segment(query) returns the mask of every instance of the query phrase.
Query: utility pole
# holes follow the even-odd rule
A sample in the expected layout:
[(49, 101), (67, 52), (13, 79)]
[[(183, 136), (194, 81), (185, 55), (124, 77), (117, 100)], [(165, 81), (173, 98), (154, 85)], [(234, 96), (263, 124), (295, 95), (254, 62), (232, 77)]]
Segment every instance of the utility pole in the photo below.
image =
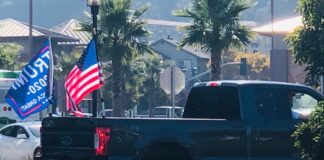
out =
[(273, 25), (274, 21), (274, 0), (271, 0), (271, 30), (272, 34), (271, 39), (271, 50), (274, 50), (274, 34), (273, 36), (274, 28), (274, 23)]
[(33, 37), (32, 33), (33, 27), (33, 21), (32, 23), (33, 19), (33, 0), (29, 0), (29, 53), (31, 56), (33, 49)]

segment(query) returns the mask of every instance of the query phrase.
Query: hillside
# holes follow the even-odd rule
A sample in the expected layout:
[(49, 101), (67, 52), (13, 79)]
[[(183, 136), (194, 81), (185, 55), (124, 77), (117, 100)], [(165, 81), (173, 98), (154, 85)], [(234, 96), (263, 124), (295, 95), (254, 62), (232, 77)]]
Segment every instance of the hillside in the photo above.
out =
[[(83, 20), (84, 16), (84, 11), (89, 11), (90, 9), (86, 5), (86, 0), (34, 0), (34, 24), (44, 27), (51, 27), (58, 24), (63, 22), (72, 18), (76, 19)], [(145, 15), (146, 18), (179, 21), (187, 21), (189, 20), (177, 18), (172, 15), (172, 11), (183, 8), (188, 6), (192, 0), (133, 0), (133, 6), (136, 7), (140, 6), (141, 4), (148, 3), (150, 4), (150, 8)], [(28, 20), (28, 0), (0, 0), (0, 19), (11, 18), (27, 22)], [(255, 21), (261, 23), (270, 21), (270, 0), (253, 0), (257, 1), (257, 5), (249, 10), (245, 11), (242, 17), (245, 20)], [(275, 7), (276, 17), (285, 17), (290, 16), (296, 14), (294, 11), (296, 7), (296, 0), (275, 0)]]

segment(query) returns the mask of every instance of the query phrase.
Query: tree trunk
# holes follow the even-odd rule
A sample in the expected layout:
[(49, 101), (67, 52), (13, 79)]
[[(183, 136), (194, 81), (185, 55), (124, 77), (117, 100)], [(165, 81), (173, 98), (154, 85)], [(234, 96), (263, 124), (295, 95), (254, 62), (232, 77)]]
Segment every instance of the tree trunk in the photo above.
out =
[(149, 113), (149, 117), (154, 117), (155, 115), (154, 110), (156, 103), (156, 96), (155, 92), (156, 92), (155, 88), (155, 84), (154, 79), (152, 76), (150, 79), (150, 85), (148, 86), (150, 89), (149, 88), (150, 92), (148, 102), (149, 102), (148, 105)]
[(220, 80), (221, 68), (221, 52), (222, 54), (221, 50), (215, 49), (211, 49), (211, 79), (209, 80), (213, 81), (216, 80)]
[(122, 93), (122, 75), (121, 68), (122, 66), (120, 61), (118, 61), (120, 60), (116, 58), (112, 60), (112, 65), (113, 89), (113, 101), (112, 105), (113, 111), (113, 117), (122, 117), (123, 115), (123, 110)]

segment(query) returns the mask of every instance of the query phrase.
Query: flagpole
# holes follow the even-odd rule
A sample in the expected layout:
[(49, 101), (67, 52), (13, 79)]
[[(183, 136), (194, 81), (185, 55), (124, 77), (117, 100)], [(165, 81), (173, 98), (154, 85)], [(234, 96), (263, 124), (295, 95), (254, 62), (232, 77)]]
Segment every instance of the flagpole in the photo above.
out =
[(69, 98), (70, 103), (71, 103), (73, 108), (74, 108), (75, 111), (76, 109), (76, 104), (73, 100), (71, 96), (67, 90), (65, 90), (65, 91)]
[(50, 103), (52, 110), (50, 108), (49, 111), (50, 114), (53, 113), (53, 101), (54, 101), (53, 96), (53, 91), (54, 75), (54, 61), (52, 47), (51, 37), (51, 33), (50, 31), (50, 36), (48, 37), (49, 47), (50, 56), (49, 69), (49, 75), (48, 79), (49, 85), (49, 96), (50, 100), (52, 103)]
[[(105, 111), (105, 102), (103, 98), (103, 91), (100, 87), (99, 89), (100, 93), (100, 101), (101, 105), (102, 115), (100, 116), (106, 116)], [(98, 61), (99, 67), (100, 67), (100, 71), (98, 72), (103, 72), (102, 66), (103, 67), (101, 63)], [(101, 73), (99, 74), (104, 74), (102, 73)]]

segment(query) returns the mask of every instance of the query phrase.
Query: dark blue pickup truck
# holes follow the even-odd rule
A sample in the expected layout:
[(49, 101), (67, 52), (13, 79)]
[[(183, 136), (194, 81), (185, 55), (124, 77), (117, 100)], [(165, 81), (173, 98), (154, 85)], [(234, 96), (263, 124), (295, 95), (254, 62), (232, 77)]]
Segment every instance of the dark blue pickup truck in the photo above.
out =
[(287, 83), (262, 81), (214, 81), (196, 84), (190, 91), (182, 118), (176, 119), (138, 119), (116, 118), (75, 118), (69, 117), (47, 118), (42, 121), (41, 135), (42, 159), (75, 159), (136, 160), (161, 159), (194, 160), (216, 159), (229, 160), (289, 160), (298, 159), (298, 154), (294, 149), (291, 135), (296, 124), (307, 119), (307, 118), (319, 101), (323, 100), (323, 96), (311, 88), (303, 85)]

